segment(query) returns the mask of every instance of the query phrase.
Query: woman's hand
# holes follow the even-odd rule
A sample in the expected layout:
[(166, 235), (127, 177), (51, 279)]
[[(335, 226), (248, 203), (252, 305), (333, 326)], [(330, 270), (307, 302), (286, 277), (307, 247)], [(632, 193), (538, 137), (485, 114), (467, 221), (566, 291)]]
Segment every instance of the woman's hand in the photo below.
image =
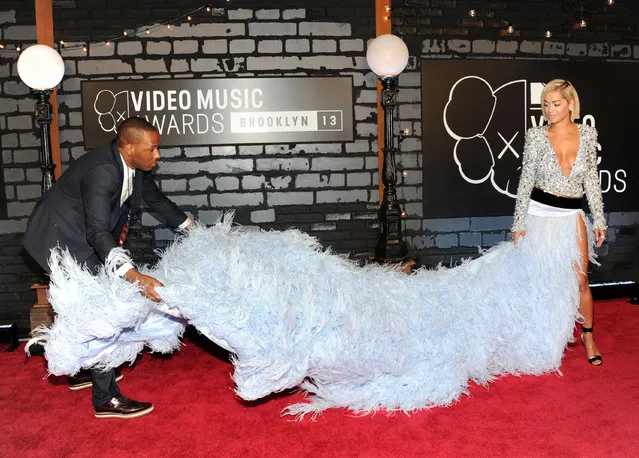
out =
[(601, 247), (606, 238), (606, 229), (596, 228), (595, 227), (596, 247)]
[(517, 231), (513, 233), (513, 239), (515, 247), (517, 246), (519, 238), (524, 236), (526, 235), (526, 231), (524, 230), (522, 231)]

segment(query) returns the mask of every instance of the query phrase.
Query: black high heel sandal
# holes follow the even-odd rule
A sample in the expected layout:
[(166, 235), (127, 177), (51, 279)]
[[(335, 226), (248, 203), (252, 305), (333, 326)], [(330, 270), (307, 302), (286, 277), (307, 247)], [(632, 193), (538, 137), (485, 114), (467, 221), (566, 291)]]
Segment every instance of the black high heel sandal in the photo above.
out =
[[(601, 355), (595, 355), (588, 357), (588, 362), (592, 365), (596, 366), (600, 366), (603, 363)], [(582, 325), (581, 341), (585, 348), (584, 334), (587, 333), (593, 333), (593, 327), (587, 328)], [(600, 364), (595, 364), (598, 360)]]

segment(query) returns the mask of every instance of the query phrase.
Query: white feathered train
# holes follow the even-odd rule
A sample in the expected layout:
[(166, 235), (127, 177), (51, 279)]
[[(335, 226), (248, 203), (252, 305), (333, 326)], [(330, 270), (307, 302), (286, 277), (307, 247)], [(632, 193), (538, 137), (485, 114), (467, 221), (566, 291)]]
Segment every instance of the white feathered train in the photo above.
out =
[(51, 257), (50, 300), (58, 315), (53, 326), (36, 337), (44, 342), (49, 371), (54, 375), (73, 374), (83, 367), (115, 367), (135, 358), (145, 345), (158, 352), (176, 349), (186, 321), (232, 354), (237, 395), (249, 401), (298, 386), (312, 394), (308, 402), (287, 407), (287, 414), (315, 413), (331, 407), (345, 407), (357, 412), (371, 412), (379, 409), (407, 411), (450, 404), (467, 390), (468, 382), (487, 383), (499, 374), (538, 374), (558, 369), (578, 315), (578, 287), (574, 267), (579, 258), (575, 228), (577, 215), (559, 218), (528, 217), (528, 234), (516, 248), (508, 241), (455, 268), (422, 269), (410, 276), (389, 267), (372, 266), (360, 267), (341, 256), (324, 251), (317, 240), (299, 231), (246, 231), (231, 225), (230, 218), (209, 228), (198, 227), (177, 239), (163, 254), (158, 264), (148, 272), (166, 285), (158, 290), (164, 301), (160, 307), (140, 295), (135, 286), (116, 276), (110, 263), (95, 276), (78, 266), (68, 254), (57, 250)]

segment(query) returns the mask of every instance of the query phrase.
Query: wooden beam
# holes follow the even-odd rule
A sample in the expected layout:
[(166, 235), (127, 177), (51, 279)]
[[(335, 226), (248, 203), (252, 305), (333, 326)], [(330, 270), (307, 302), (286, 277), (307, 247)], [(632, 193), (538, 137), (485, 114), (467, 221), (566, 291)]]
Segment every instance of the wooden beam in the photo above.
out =
[[(377, 103), (378, 143), (378, 171), (379, 193), (379, 198), (380, 206), (383, 199), (384, 186), (382, 180), (382, 172), (384, 160), (382, 148), (384, 144), (384, 112), (381, 106), (381, 92), (382, 88), (381, 83), (378, 78), (377, 83)], [(376, 0), (375, 4), (376, 12), (376, 36), (391, 33), (391, 23), (390, 16), (391, 0)]]
[[(55, 49), (54, 38), (52, 0), (35, 0), (36, 26), (37, 40), (38, 44), (46, 45)], [(57, 92), (55, 87), (50, 97), (50, 102), (52, 106), (52, 120), (50, 126), (50, 134), (52, 158), (55, 167), (54, 172), (56, 179), (60, 177), (61, 171), (61, 163), (58, 116)]]

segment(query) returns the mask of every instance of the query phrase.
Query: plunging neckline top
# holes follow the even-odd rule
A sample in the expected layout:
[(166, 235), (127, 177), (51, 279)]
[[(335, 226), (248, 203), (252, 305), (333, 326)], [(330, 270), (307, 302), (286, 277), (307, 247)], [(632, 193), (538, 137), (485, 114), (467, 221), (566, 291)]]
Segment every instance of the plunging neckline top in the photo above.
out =
[(549, 137), (549, 125), (546, 125), (544, 135), (550, 149), (555, 159), (555, 163), (564, 177), (568, 179), (572, 177), (575, 167), (581, 155), (582, 145), (582, 133), (581, 124), (577, 124), (578, 130), (578, 140), (579, 140), (577, 152), (573, 163), (570, 168), (568, 175), (564, 174), (557, 154), (555, 150)]
[(548, 125), (532, 127), (527, 131), (515, 209), (515, 222), (513, 226), (513, 231), (525, 230), (525, 219), (531, 192), (534, 186), (546, 192), (565, 197), (582, 197), (585, 193), (596, 227), (605, 228), (605, 217), (603, 211), (603, 201), (597, 166), (597, 152), (599, 148), (596, 129), (588, 124), (577, 124), (579, 131), (579, 144), (577, 155), (568, 175), (564, 175), (557, 155), (548, 136)]

